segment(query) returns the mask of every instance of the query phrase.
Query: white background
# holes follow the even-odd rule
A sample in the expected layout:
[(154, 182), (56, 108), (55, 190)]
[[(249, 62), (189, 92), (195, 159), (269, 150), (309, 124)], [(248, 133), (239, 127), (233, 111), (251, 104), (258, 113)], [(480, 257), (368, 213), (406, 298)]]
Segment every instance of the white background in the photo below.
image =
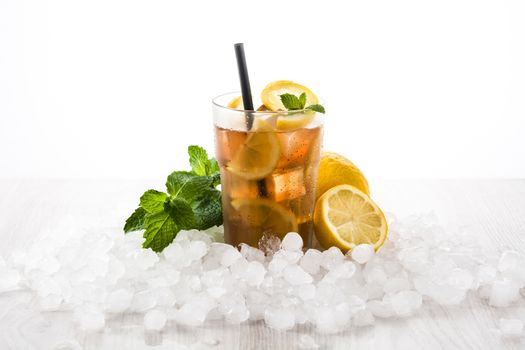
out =
[(0, 0), (0, 177), (158, 178), (187, 165), (186, 146), (197, 143), (213, 150), (210, 98), (239, 88), (232, 43), (245, 42), (254, 96), (272, 80), (289, 79), (305, 84), (325, 100), (326, 110), (325, 148), (349, 156), (370, 178), (409, 177), (525, 177), (525, 1), (420, 1), (276, 1), (71, 1), (24, 1)]

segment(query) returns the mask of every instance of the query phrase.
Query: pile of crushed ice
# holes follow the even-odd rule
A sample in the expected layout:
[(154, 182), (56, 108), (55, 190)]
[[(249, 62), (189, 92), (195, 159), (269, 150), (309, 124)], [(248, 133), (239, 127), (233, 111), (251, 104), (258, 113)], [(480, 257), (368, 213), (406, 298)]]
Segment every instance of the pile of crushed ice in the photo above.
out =
[[(423, 303), (434, 302), (443, 305), (456, 305), (462, 303), (468, 293), (474, 293), (494, 307), (506, 307), (522, 298), (520, 291), (525, 285), (525, 257), (514, 251), (497, 252), (483, 249), (475, 237), (448, 233), (428, 217), (413, 217), (391, 222), (388, 240), (376, 255), (369, 245), (358, 246), (347, 256), (334, 247), (322, 252), (314, 249), (302, 250), (303, 242), (298, 234), (290, 233), (281, 242), (276, 238), (266, 240), (261, 250), (245, 245), (238, 249), (220, 242), (221, 227), (205, 231), (181, 231), (173, 243), (160, 254), (141, 248), (141, 233), (123, 234), (120, 229), (79, 232), (64, 229), (47, 233), (35, 241), (27, 250), (15, 252), (4, 260), (0, 257), (0, 292), (21, 289), (33, 290), (42, 310), (71, 310), (81, 329), (95, 331), (104, 327), (106, 317), (117, 313), (143, 313), (145, 330), (162, 330), (168, 322), (191, 326), (200, 326), (208, 320), (224, 319), (231, 324), (263, 319), (267, 326), (275, 329), (288, 330), (299, 324), (312, 323), (319, 332), (334, 333), (355, 326), (372, 325), (376, 318), (406, 317), (417, 312)], [(500, 319), (498, 331), (507, 336), (523, 336), (523, 322), (518, 319)]]

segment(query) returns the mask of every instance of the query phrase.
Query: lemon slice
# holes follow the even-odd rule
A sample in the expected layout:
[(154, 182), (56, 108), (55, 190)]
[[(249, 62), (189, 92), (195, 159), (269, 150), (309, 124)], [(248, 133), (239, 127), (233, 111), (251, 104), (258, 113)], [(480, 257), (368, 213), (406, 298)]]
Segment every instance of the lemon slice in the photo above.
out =
[(330, 152), (323, 152), (320, 162), (316, 186), (316, 199), (318, 198), (331, 188), (343, 184), (351, 185), (370, 196), (368, 181), (360, 170), (348, 159), (336, 153)]
[(315, 111), (307, 111), (294, 115), (286, 115), (277, 117), (276, 127), (280, 130), (292, 130), (301, 128), (307, 125), (314, 119), (315, 115)]
[(242, 96), (238, 96), (234, 98), (227, 104), (228, 109), (229, 108), (236, 109), (240, 109), (240, 110), (244, 109), (242, 98)]
[(282, 237), (287, 233), (292, 231), (297, 232), (298, 227), (295, 215), (289, 210), (283, 206), (269, 199), (260, 198), (254, 199), (236, 199), (231, 202), (232, 207), (239, 213), (244, 225), (258, 234), (269, 233)]
[(253, 128), (255, 132), (249, 132), (244, 143), (237, 149), (232, 159), (227, 165), (228, 170), (237, 175), (248, 180), (256, 180), (263, 179), (273, 171), (280, 157), (280, 148), (278, 139), (276, 134), (271, 130), (271, 126), (263, 120), (257, 118)]
[(369, 244), (376, 250), (383, 244), (387, 236), (388, 227), (386, 219), (383, 213), (377, 205), (364, 193), (352, 186), (348, 185), (339, 185), (329, 190), (317, 201), (314, 216), (314, 221), (316, 236), (320, 244), (325, 248), (336, 246), (345, 252), (360, 244)]
[(307, 98), (306, 101), (306, 106), (314, 104), (318, 104), (318, 98), (311, 90), (304, 86), (291, 81), (282, 80), (280, 81), (276, 81), (269, 84), (265, 87), (261, 93), (261, 101), (269, 110), (273, 111), (286, 110), (284, 106), (281, 101), (280, 95), (287, 93), (295, 95), (298, 97), (303, 93), (305, 93)]

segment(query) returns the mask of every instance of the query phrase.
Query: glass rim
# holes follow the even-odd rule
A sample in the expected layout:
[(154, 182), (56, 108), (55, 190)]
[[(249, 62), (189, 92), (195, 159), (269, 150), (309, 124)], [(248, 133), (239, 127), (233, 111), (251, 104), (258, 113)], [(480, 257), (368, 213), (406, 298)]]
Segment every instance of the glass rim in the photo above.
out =
[[(313, 110), (304, 108), (300, 110), (284, 111), (266, 111), (248, 110), (232, 108), (226, 106), (219, 103), (218, 100), (228, 95), (236, 94), (241, 96), (241, 91), (232, 91), (225, 93), (221, 94), (213, 98), (212, 101), (213, 106), (227, 110), (244, 113), (249, 113), (252, 115), (259, 115), (278, 114), (280, 115), (292, 113), (294, 114), (304, 112), (302, 113), (309, 112)], [(322, 104), (322, 101), (319, 101), (319, 104)]]

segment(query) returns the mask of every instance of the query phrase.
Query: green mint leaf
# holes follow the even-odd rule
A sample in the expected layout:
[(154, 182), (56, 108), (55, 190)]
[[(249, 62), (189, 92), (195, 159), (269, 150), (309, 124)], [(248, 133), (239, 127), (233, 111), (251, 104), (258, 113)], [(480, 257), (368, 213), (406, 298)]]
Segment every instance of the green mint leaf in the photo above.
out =
[(213, 226), (218, 226), (222, 224), (221, 192), (215, 189), (211, 189), (198, 201), (194, 202), (192, 206), (196, 221), (195, 226), (196, 229), (203, 230), (209, 228)]
[(199, 146), (192, 145), (188, 147), (188, 153), (190, 157), (189, 160), (192, 170), (196, 175), (202, 176), (209, 175), (208, 170), (210, 167), (210, 162), (206, 150)]
[(279, 95), (282, 103), (287, 110), (298, 110), (302, 109), (301, 103), (299, 98), (292, 94), (287, 93)]
[(165, 211), (149, 214), (145, 217), (145, 229), (144, 236), (145, 240), (143, 244), (143, 248), (150, 248), (156, 252), (160, 252), (172, 242), (179, 230), (171, 216)]
[(130, 232), (144, 229), (144, 224), (145, 216), (147, 213), (143, 208), (139, 207), (132, 213), (130, 217), (126, 220), (124, 228), (124, 232), (126, 233)]
[(300, 107), (299, 109), (304, 109), (304, 108), (306, 104), (306, 100), (307, 98), (306, 93), (303, 92), (299, 97)]
[(140, 205), (146, 212), (151, 213), (162, 211), (167, 198), (168, 197), (166, 193), (161, 192), (154, 190), (148, 190), (141, 196), (140, 201)]
[(219, 173), (220, 171), (218, 163), (216, 159), (214, 158), (212, 158), (209, 160), (210, 164), (209, 173), (206, 175), (214, 175)]
[(213, 178), (208, 176), (198, 176), (190, 172), (182, 171), (176, 171), (168, 176), (166, 186), (169, 194), (174, 198), (180, 198), (185, 200), (190, 203), (197, 199), (202, 193), (204, 191), (212, 186)]
[(192, 207), (185, 200), (178, 198), (174, 198), (169, 201), (166, 206), (164, 211), (168, 212), (178, 228), (187, 230), (195, 228), (196, 223), (196, 219)]
[(307, 107), (306, 108), (317, 112), (324, 113), (325, 113), (325, 109), (322, 105), (318, 104), (314, 104)]

